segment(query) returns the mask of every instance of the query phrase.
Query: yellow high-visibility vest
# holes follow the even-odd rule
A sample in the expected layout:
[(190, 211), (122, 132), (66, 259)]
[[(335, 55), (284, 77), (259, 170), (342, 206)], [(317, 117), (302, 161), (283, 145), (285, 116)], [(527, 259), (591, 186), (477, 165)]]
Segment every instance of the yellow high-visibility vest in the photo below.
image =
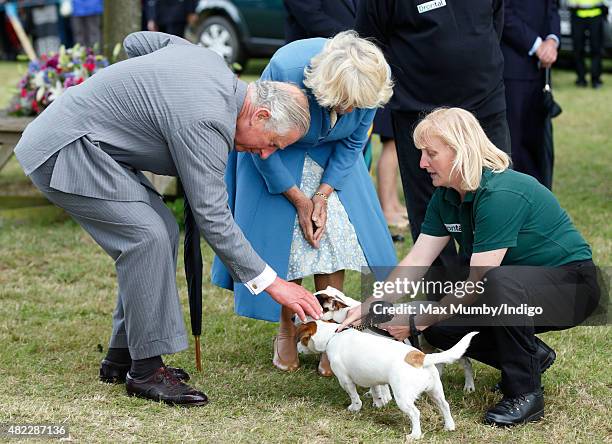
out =
[(604, 6), (604, 2), (601, 0), (568, 0), (567, 4), (569, 8), (574, 8), (577, 16), (581, 18), (590, 18), (600, 16), (603, 12), (602, 6)]

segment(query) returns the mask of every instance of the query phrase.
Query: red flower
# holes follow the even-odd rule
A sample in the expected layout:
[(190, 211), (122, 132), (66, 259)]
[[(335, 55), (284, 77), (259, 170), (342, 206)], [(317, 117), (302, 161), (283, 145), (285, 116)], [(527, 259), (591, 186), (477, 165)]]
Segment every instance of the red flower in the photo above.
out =
[(75, 81), (75, 85), (77, 85), (81, 84), (84, 80), (82, 77), (80, 77)]
[(94, 71), (95, 67), (96, 67), (94, 63), (85, 63), (84, 62), (83, 67), (88, 70), (87, 71), (91, 72), (90, 73)]
[(21, 97), (24, 98), (25, 98), (27, 94), (27, 90), (24, 88), (22, 88), (21, 91)]
[(40, 108), (36, 100), (33, 100), (31, 104), (33, 110), (38, 114), (40, 112)]

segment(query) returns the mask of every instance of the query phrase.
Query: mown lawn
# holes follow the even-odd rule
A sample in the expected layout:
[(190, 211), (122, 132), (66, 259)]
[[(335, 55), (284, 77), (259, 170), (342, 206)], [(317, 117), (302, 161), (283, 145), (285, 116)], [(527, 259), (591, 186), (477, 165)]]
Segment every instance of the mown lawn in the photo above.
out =
[[(316, 359), (306, 358), (300, 371), (290, 375), (275, 370), (271, 364), (272, 339), (276, 325), (237, 317), (233, 314), (231, 294), (204, 283), (204, 372), (196, 373), (192, 350), (166, 358), (167, 363), (185, 368), (192, 374), (194, 385), (206, 391), (212, 402), (206, 407), (186, 410), (126, 397), (122, 386), (110, 386), (97, 381), (98, 365), (106, 350), (116, 292), (115, 275), (111, 259), (74, 223), (53, 207), (43, 204), (22, 173), (14, 159), (0, 174), (0, 370), (0, 423), (54, 422), (69, 425), (72, 440), (84, 442), (403, 442), (411, 427), (394, 404), (376, 411), (367, 400), (360, 414), (347, 413), (348, 397), (334, 379), (323, 379), (316, 374)], [(461, 367), (451, 365), (442, 378), (458, 431), (444, 433), (438, 412), (426, 397), (419, 402), (425, 442), (520, 442), (524, 443), (611, 442), (612, 378), (610, 373), (611, 327), (582, 327), (542, 336), (558, 351), (557, 363), (545, 374), (546, 416), (543, 422), (506, 430), (481, 425), (482, 413), (499, 398), (488, 390), (499, 377), (495, 369), (475, 364), (476, 393), (464, 394)], [(610, 140), (612, 91), (612, 75), (604, 76), (605, 88), (599, 91), (574, 89), (571, 71), (556, 72), (556, 96), (565, 111), (555, 122), (556, 152), (555, 193), (592, 246), (596, 262), (609, 266), (612, 258), (611, 211), (612, 144)], [(14, 64), (0, 64), (0, 104), (7, 100), (6, 84), (17, 79)], [(181, 270), (177, 278), (187, 322), (188, 308), (184, 278)], [(352, 274), (347, 287), (353, 296), (359, 287), (359, 275)], [(205, 247), (206, 269), (212, 261), (211, 250)]]

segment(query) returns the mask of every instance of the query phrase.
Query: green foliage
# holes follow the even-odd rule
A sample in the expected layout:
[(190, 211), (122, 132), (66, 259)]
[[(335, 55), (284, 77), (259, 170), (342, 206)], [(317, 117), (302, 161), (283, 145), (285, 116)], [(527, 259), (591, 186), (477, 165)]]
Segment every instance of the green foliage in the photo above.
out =
[(181, 230), (183, 232), (185, 223), (184, 216), (184, 198), (178, 198), (173, 200), (166, 200), (165, 203), (170, 209), (174, 215)]

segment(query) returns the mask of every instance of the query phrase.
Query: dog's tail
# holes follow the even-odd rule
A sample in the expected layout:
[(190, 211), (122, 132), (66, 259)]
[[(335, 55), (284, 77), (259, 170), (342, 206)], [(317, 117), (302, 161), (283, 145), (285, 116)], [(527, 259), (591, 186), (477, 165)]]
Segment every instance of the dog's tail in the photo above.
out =
[(448, 350), (439, 353), (425, 354), (417, 350), (413, 350), (407, 354), (404, 360), (409, 364), (416, 367), (425, 367), (438, 364), (449, 364), (456, 361), (462, 357), (469, 345), (472, 338), (479, 332), (475, 331), (469, 333), (462, 338), (458, 343)]

